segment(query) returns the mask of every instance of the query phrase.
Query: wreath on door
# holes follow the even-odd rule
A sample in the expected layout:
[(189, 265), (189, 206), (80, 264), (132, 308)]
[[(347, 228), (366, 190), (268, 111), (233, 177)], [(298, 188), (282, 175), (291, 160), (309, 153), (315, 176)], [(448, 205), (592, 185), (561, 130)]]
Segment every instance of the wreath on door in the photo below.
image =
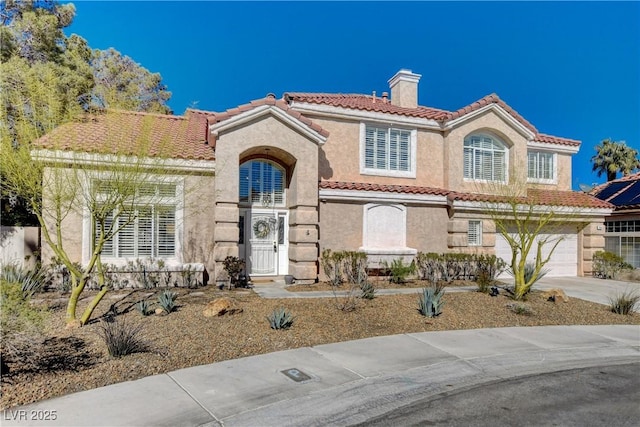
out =
[(253, 227), (254, 235), (259, 238), (264, 238), (268, 236), (270, 232), (270, 227), (269, 223), (265, 220), (259, 220), (254, 223)]

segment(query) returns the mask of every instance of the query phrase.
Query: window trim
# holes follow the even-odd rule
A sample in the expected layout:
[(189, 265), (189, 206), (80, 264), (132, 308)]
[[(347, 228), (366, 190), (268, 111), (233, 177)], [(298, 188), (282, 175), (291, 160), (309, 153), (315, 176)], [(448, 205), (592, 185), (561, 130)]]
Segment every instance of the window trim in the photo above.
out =
[[(552, 152), (544, 150), (536, 149), (527, 149), (527, 182), (533, 183), (548, 184), (557, 184), (557, 153)], [(551, 179), (531, 177), (529, 175), (529, 153), (534, 153), (538, 154), (542, 153), (547, 154), (551, 154), (552, 158), (552, 177)]]
[[(173, 256), (163, 257), (156, 257), (153, 259), (162, 259), (168, 264), (174, 264), (182, 262), (182, 258), (184, 227), (184, 177), (177, 176), (163, 177), (158, 177), (157, 182), (150, 178), (149, 182), (156, 185), (171, 184), (176, 186), (176, 192), (174, 198), (161, 197), (152, 205), (160, 207), (173, 206), (175, 210), (175, 250)], [(83, 205), (82, 212), (82, 265), (88, 264), (93, 250), (92, 229), (93, 225), (91, 216), (87, 207)], [(126, 266), (128, 261), (138, 259), (148, 259), (154, 257), (146, 256), (117, 257), (115, 256), (102, 256), (102, 261), (118, 266)], [(108, 180), (109, 174), (94, 173), (84, 181), (84, 191), (92, 191), (92, 183), (96, 180)]]
[[(505, 184), (509, 182), (509, 160), (510, 148), (502, 139), (490, 133), (476, 132), (478, 133), (471, 133), (466, 136), (463, 141), (462, 160), (462, 175), (465, 182), (494, 183), (503, 183)], [(502, 180), (490, 180), (478, 178), (468, 177), (465, 176), (465, 151), (467, 142), (473, 137), (484, 137), (489, 139), (502, 145), (504, 149), (504, 162), (503, 166), (504, 170), (504, 176)], [(474, 146), (469, 148), (475, 148)]]
[[(410, 178), (416, 178), (417, 137), (417, 129), (409, 129), (405, 127), (361, 122), (360, 125), (360, 149), (359, 158), (360, 174), (365, 175), (385, 176), (389, 177)], [(366, 127), (372, 127), (386, 129), (388, 131), (392, 129), (409, 132), (409, 170), (405, 171), (371, 168), (366, 167)]]
[[(472, 246), (474, 247), (483, 245), (482, 241), (483, 241), (483, 220), (469, 220), (467, 230), (467, 240), (468, 246)], [(472, 236), (473, 236), (472, 232), (477, 235), (477, 239), (472, 240)], [(472, 223), (475, 227), (478, 229), (472, 230)]]

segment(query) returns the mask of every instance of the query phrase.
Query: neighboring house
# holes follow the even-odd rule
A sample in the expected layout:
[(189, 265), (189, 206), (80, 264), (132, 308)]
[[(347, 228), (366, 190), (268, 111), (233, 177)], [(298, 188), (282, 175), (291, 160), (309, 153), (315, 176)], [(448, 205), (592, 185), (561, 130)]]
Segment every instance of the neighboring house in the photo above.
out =
[[(168, 172), (175, 175), (176, 187), (158, 212), (146, 212), (145, 229), (138, 225), (115, 241), (106, 255), (114, 261), (149, 256), (166, 258), (170, 262), (204, 262), (214, 278), (221, 270), (221, 263), (228, 254), (246, 259), (248, 273), (254, 276), (292, 275), (299, 281), (314, 281), (319, 276), (319, 255), (323, 249), (365, 251), (373, 262), (398, 257), (412, 258), (417, 252), (495, 253), (509, 261), (512, 252), (483, 209), (496, 183), (527, 182), (528, 198), (541, 206), (576, 209), (573, 218), (543, 232), (561, 240), (550, 264), (552, 275), (590, 275), (593, 253), (604, 248), (604, 218), (611, 213), (611, 205), (581, 192), (571, 192), (571, 158), (579, 149), (580, 141), (538, 133), (537, 129), (495, 95), (489, 95), (455, 112), (417, 105), (419, 75), (403, 69), (389, 80), (390, 94), (374, 95), (309, 93), (285, 93), (281, 100), (272, 95), (220, 113), (190, 110), (182, 117), (120, 112), (115, 115), (131, 129), (143, 118), (151, 120), (152, 138), (165, 138), (177, 163)], [(62, 126), (41, 141), (40, 157), (60, 149), (106, 153), (115, 149), (103, 130), (105, 117)], [(72, 254), (80, 261), (91, 250), (90, 221), (77, 216), (64, 223)], [(147, 235), (152, 244), (138, 245), (135, 240)]]
[(636, 268), (640, 268), (640, 173), (635, 173), (606, 183), (596, 187), (589, 193), (600, 199), (608, 202), (615, 206), (613, 213), (605, 219), (605, 249), (620, 256), (627, 262)]

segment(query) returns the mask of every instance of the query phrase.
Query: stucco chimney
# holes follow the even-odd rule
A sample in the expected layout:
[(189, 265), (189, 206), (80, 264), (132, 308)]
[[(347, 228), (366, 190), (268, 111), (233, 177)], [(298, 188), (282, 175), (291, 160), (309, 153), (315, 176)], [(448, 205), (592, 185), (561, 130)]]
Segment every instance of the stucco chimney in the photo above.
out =
[(418, 83), (421, 77), (421, 75), (413, 73), (411, 70), (405, 69), (401, 69), (388, 81), (390, 86), (391, 96), (391, 103), (400, 107), (415, 108), (418, 106)]

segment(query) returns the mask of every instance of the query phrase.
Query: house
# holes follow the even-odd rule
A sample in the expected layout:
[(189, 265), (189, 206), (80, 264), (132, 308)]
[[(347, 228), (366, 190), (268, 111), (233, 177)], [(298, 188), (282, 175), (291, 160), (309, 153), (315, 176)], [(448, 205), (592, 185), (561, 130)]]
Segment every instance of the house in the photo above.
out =
[[(319, 256), (323, 249), (365, 251), (373, 264), (398, 257), (411, 258), (418, 252), (493, 253), (509, 261), (512, 252), (484, 210), (485, 203), (495, 199), (494, 185), (524, 182), (528, 190), (523, 200), (548, 209), (571, 209), (574, 215), (542, 233), (560, 241), (549, 265), (552, 275), (590, 275), (593, 253), (604, 248), (604, 219), (611, 211), (611, 204), (584, 193), (571, 191), (571, 158), (579, 149), (580, 141), (544, 134), (493, 93), (454, 112), (418, 105), (419, 74), (402, 69), (389, 80), (389, 92), (374, 94), (285, 93), (279, 100), (273, 95), (221, 112), (187, 110), (184, 116), (155, 115), (120, 111), (85, 121), (61, 126), (41, 140), (36, 155), (46, 159), (71, 150), (101, 156), (129, 148), (143, 127), (154, 141), (164, 141), (173, 162), (166, 170), (174, 179), (161, 206), (146, 210), (102, 255), (106, 261), (116, 263), (136, 257), (161, 257), (172, 263), (203, 262), (214, 278), (221, 270), (221, 263), (229, 254), (246, 259), (248, 273), (254, 277), (292, 275), (300, 282), (318, 280)], [(65, 218), (63, 235), (75, 260), (85, 263), (91, 248), (91, 220), (80, 212)], [(62, 166), (59, 161), (51, 160), (51, 169)], [(43, 260), (50, 256), (45, 245)]]
[(611, 203), (614, 207), (613, 213), (605, 218), (605, 249), (620, 256), (635, 268), (640, 268), (640, 173), (631, 174), (596, 187), (589, 193), (600, 199)]

